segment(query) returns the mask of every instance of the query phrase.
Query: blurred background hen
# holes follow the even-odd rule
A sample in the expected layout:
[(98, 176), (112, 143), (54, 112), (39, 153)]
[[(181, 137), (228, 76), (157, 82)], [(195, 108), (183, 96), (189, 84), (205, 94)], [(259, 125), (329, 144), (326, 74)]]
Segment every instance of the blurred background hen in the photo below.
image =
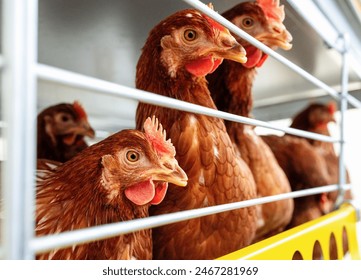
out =
[(65, 162), (87, 147), (88, 145), (84, 138), (86, 137), (94, 138), (95, 132), (89, 123), (87, 115), (84, 109), (76, 100), (73, 104), (67, 103), (56, 104), (45, 109), (38, 114), (37, 121), (37, 159), (46, 159), (61, 162)]
[[(270, 135), (268, 136), (263, 136), (263, 138), (270, 146), (274, 152), (278, 161), (286, 173), (291, 183), (293, 190), (298, 190), (334, 184), (338, 184), (339, 174), (338, 157), (334, 148), (333, 143), (330, 143), (288, 135), (282, 137)], [(335, 121), (334, 114), (336, 110), (336, 103), (321, 104), (315, 103), (308, 106), (294, 116), (291, 127), (324, 135), (330, 135), (328, 124)], [(334, 208), (337, 196), (337, 191), (329, 194), (324, 194), (300, 198), (295, 199), (295, 212), (289, 227), (298, 225), (327, 213)], [(349, 191), (345, 193), (347, 199), (351, 199), (352, 195)], [(346, 183), (351, 182), (346, 172)]]
[[(315, 140), (303, 138), (291, 135), (285, 135), (281, 137), (272, 135), (261, 136), (269, 145), (275, 154), (280, 165), (285, 172), (291, 184), (293, 191), (335, 184), (339, 184), (339, 158), (332, 143), (323, 142)], [(309, 105), (294, 116), (290, 127), (329, 136), (331, 135), (328, 127), (329, 123), (335, 122), (334, 114), (336, 110), (336, 105), (333, 101), (327, 104), (314, 103)], [(335, 209), (338, 192), (332, 192), (330, 193), (323, 193), (316, 195), (295, 198), (295, 207), (292, 219), (287, 228), (291, 228), (320, 217)], [(331, 259), (337, 259), (337, 251), (336, 244), (331, 243), (330, 248), (330, 255)], [(320, 249), (315, 249), (313, 259), (319, 259), (323, 256)], [(352, 192), (346, 191), (344, 195), (346, 200), (352, 198)], [(344, 235), (344, 250), (347, 251), (347, 241)], [(350, 179), (346, 169), (346, 183), (350, 183)]]

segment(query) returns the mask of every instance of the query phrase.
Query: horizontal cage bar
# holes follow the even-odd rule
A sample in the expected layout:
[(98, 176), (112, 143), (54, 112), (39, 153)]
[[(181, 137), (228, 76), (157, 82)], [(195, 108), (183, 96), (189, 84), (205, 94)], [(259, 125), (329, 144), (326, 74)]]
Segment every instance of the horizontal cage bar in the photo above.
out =
[(212, 117), (216, 117), (231, 121), (277, 130), (290, 134), (315, 140), (334, 143), (339, 141), (338, 139), (328, 136), (287, 127), (278, 126), (261, 121), (252, 119), (213, 109), (167, 97), (141, 90), (136, 89), (98, 79), (49, 66), (41, 64), (38, 64), (36, 68), (38, 76), (41, 79), (60, 83), (71, 86), (95, 91), (114, 96), (132, 99), (142, 102), (169, 108), (181, 110), (188, 112), (206, 115)]
[[(125, 234), (132, 232), (187, 220), (238, 209), (276, 201), (291, 198), (301, 197), (305, 196), (334, 191), (338, 190), (338, 185), (329, 185), (331, 186), (326, 186), (276, 195), (232, 203), (219, 205), (167, 214), (139, 219), (111, 224), (107, 224), (95, 227), (60, 233), (56, 235), (49, 235), (42, 237), (38, 237), (32, 240), (30, 244), (31, 248), (37, 253), (45, 252), (57, 248), (61, 248), (70, 246), (74, 244), (84, 243), (101, 239), (113, 237), (118, 235)], [(350, 189), (351, 185), (346, 185), (344, 189)]]

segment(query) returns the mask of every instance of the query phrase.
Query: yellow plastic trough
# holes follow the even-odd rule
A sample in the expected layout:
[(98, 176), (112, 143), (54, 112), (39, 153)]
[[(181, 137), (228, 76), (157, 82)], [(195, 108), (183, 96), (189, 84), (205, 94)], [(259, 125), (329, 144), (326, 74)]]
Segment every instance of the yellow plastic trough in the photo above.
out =
[(356, 231), (357, 213), (354, 207), (349, 204), (344, 204), (339, 209), (319, 218), (306, 223), (244, 248), (219, 258), (219, 260), (235, 260), (239, 259), (260, 260), (288, 260), (297, 259), (312, 260), (315, 246), (322, 250), (322, 258), (325, 260), (333, 259), (330, 256), (330, 242), (336, 242), (337, 250), (337, 255), (334, 259), (344, 259), (345, 253), (343, 247), (343, 240), (347, 235), (348, 247), (347, 255), (352, 259), (356, 260), (360, 260)]

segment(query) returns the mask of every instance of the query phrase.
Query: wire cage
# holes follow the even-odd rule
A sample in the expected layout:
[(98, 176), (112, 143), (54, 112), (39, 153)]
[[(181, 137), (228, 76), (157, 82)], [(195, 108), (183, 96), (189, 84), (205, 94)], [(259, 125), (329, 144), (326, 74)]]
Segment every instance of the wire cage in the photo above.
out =
[[(232, 210), (289, 198), (293, 198), (338, 190), (342, 193), (352, 186), (345, 184), (343, 120), (347, 102), (360, 109), (361, 103), (349, 94), (347, 89), (349, 65), (348, 58), (348, 48), (349, 42), (347, 34), (342, 34), (342, 47), (338, 49), (343, 60), (342, 73), (342, 88), (340, 92), (327, 85), (293, 63), (255, 39), (197, 0), (182, 0), (223, 25), (232, 32), (243, 38), (329, 94), (340, 103), (341, 120), (340, 125), (340, 138), (336, 138), (274, 125), (266, 122), (239, 116), (162, 96), (62, 69), (38, 63), (37, 52), (38, 0), (3, 0), (3, 46), (0, 62), (2, 77), (2, 134), (6, 143), (6, 159), (2, 165), (1, 192), (4, 216), (1, 222), (0, 259), (34, 259), (36, 254), (81, 243), (93, 241), (131, 232)], [(290, 134), (317, 140), (340, 144), (340, 181), (338, 185), (322, 186), (312, 189), (233, 203), (185, 211), (78, 230), (40, 237), (34, 236), (35, 183), (34, 179), (35, 165), (36, 97), (38, 80), (50, 81), (76, 88), (91, 90), (105, 95), (123, 98), (223, 119), (278, 130)], [(291, 259), (299, 254), (305, 259), (312, 259), (312, 250), (317, 242), (321, 245), (325, 259), (329, 259), (329, 243), (332, 235), (337, 244), (338, 260), (344, 255), (340, 240), (346, 235), (349, 242), (349, 251), (352, 259), (360, 259), (356, 235), (357, 209), (349, 204), (344, 204), (338, 210), (317, 220), (312, 221), (226, 256), (219, 259)]]

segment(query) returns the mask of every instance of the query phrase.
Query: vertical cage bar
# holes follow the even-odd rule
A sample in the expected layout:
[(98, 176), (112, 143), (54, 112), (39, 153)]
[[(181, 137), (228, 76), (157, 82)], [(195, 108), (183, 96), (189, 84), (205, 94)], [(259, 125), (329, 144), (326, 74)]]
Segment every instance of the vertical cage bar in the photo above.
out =
[(3, 190), (5, 220), (2, 229), (4, 244), (4, 259), (30, 259), (35, 257), (30, 250), (29, 242), (34, 236), (34, 179), (36, 142), (36, 102), (37, 98), (35, 69), (37, 57), (37, 16), (38, 4), (37, 0), (3, 0), (3, 51), (4, 63), (2, 88), (3, 94), (2, 109), (4, 113), (4, 120), (7, 124), (3, 131), (6, 144), (6, 155), (4, 164), (2, 184)]
[(339, 162), (339, 183), (338, 181), (339, 189), (339, 193), (338, 197), (336, 201), (336, 207), (339, 207), (344, 200), (345, 190), (343, 190), (343, 187), (346, 183), (346, 172), (344, 154), (345, 156), (345, 113), (347, 109), (348, 104), (347, 103), (349, 71), (349, 49), (350, 43), (349, 38), (347, 34), (342, 34), (343, 43), (344, 47), (341, 53), (342, 57), (341, 88), (339, 103), (340, 113), (340, 139)]

